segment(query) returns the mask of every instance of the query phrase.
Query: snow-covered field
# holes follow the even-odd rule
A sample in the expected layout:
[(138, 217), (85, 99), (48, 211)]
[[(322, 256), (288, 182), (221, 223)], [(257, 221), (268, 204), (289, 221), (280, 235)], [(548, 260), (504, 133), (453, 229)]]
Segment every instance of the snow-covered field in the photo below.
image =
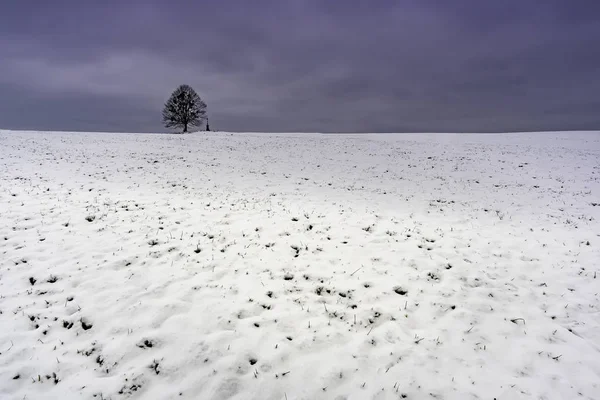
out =
[(0, 132), (0, 399), (9, 399), (541, 399), (600, 399), (600, 206), (600, 133), (359, 135), (195, 133), (190, 135)]

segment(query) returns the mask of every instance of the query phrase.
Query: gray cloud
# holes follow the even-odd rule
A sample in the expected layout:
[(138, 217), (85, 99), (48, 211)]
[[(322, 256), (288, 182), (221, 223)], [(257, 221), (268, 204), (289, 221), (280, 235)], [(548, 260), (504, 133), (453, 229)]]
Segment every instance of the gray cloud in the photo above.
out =
[[(5, 94), (0, 101), (0, 126), (7, 128), (74, 129), (132, 131), (161, 131), (160, 108), (174, 87), (182, 82), (192, 85), (208, 103), (212, 127), (225, 130), (330, 131), (479, 131), (581, 129), (600, 129), (597, 94), (600, 89), (600, 5), (590, 1), (549, 0), (539, 3), (508, 0), (503, 2), (420, 0), (366, 2), (355, 0), (341, 2), (301, 1), (206, 1), (193, 3), (180, 1), (107, 1), (90, 4), (73, 0), (58, 0), (29, 6), (20, 1), (0, 6), (0, 89)], [(43, 113), (30, 112), (43, 107)]]

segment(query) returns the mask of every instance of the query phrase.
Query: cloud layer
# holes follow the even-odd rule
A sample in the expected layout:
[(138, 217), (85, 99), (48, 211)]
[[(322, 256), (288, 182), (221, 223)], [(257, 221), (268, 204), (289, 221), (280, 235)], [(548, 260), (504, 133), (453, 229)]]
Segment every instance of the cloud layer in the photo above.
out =
[(133, 131), (161, 131), (160, 114), (163, 102), (180, 82), (192, 85), (208, 104), (212, 128), (239, 131), (309, 131), (338, 132), (471, 131), (600, 129), (600, 5), (593, 1), (548, 0), (543, 2), (458, 0), (453, 2), (432, 0), (323, 2), (315, 0), (243, 1), (106, 1), (93, 4), (72, 0), (60, 0), (33, 5), (27, 2), (7, 2), (0, 7), (0, 91), (0, 128)]

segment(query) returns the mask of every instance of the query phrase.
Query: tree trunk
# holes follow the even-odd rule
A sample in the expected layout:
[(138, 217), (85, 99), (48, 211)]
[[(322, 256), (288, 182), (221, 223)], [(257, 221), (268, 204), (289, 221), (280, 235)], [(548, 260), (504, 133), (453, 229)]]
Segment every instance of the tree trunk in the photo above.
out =
[(185, 122), (184, 127), (183, 133), (187, 133), (188, 131), (188, 124), (186, 123)]

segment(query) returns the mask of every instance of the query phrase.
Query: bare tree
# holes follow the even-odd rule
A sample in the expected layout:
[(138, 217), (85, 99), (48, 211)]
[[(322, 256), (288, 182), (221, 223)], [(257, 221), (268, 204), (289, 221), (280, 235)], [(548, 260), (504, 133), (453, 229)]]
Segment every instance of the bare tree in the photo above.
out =
[(206, 117), (206, 104), (190, 86), (186, 85), (181, 85), (173, 92), (164, 107), (162, 114), (165, 127), (170, 128), (183, 128), (183, 133), (188, 132), (188, 126), (200, 126)]

